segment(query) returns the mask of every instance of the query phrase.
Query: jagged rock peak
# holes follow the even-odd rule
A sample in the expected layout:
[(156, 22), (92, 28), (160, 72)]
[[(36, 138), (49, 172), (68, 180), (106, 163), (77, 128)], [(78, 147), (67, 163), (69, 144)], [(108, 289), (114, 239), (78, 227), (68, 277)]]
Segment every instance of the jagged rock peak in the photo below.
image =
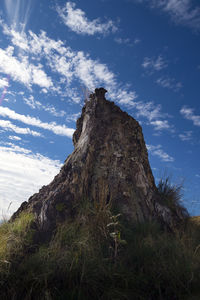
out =
[(157, 190), (149, 163), (148, 156), (141, 127), (137, 121), (113, 103), (105, 99), (105, 94), (107, 91), (103, 88), (95, 89), (83, 107), (81, 117), (77, 120), (76, 129), (73, 136), (74, 150), (72, 154), (67, 158), (60, 172), (49, 185), (43, 187), (39, 192), (31, 197), (28, 202), (24, 202), (12, 218), (15, 218), (21, 211), (26, 210), (31, 211), (35, 214), (40, 231), (51, 232), (56, 226), (57, 222), (61, 222), (67, 218), (75, 215), (79, 209), (81, 202), (86, 200), (103, 205), (110, 203), (114, 207), (129, 221), (141, 222), (155, 218), (159, 219), (170, 226), (173, 222), (172, 215), (169, 209), (160, 205), (157, 201)]
[(101, 87), (102, 88), (97, 88), (95, 89), (95, 93), (93, 94), (90, 95), (94, 95), (98, 98), (106, 99), (105, 98), (105, 94), (107, 91), (107, 90)]

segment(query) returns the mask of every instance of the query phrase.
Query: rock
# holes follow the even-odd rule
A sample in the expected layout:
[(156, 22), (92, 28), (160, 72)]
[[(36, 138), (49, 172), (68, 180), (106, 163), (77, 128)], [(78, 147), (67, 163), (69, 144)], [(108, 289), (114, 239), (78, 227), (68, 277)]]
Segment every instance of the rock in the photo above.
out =
[(141, 127), (137, 121), (113, 103), (105, 99), (106, 90), (103, 88), (95, 89), (95, 93), (91, 94), (89, 99), (83, 107), (81, 116), (77, 121), (77, 128), (73, 135), (74, 151), (66, 160), (59, 173), (49, 185), (45, 186), (37, 193), (32, 196), (27, 203), (22, 204), (18, 211), (13, 215), (12, 219), (16, 218), (19, 213), (24, 210), (32, 211), (36, 216), (38, 227), (41, 232), (51, 232), (56, 226), (57, 222), (61, 222), (68, 218), (77, 214), (81, 202), (87, 200), (102, 206), (109, 203), (121, 213), (129, 222), (142, 222), (157, 219), (171, 227), (173, 223), (173, 217), (169, 209), (159, 204), (157, 200), (157, 190), (149, 163), (148, 156)]

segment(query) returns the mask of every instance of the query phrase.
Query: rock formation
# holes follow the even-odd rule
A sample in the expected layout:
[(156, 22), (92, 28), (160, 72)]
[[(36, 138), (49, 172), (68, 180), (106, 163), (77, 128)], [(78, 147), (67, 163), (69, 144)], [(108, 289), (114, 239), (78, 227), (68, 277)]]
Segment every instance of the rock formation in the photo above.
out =
[(22, 211), (26, 210), (34, 213), (36, 217), (38, 228), (44, 232), (51, 232), (55, 227), (57, 222), (61, 222), (70, 216), (75, 216), (81, 202), (86, 200), (103, 205), (110, 203), (129, 221), (141, 222), (154, 219), (158, 219), (170, 226), (173, 224), (173, 218), (169, 209), (161, 205), (158, 200), (157, 191), (148, 159), (148, 155), (143, 136), (141, 127), (138, 122), (117, 106), (112, 102), (105, 100), (106, 89), (100, 88), (95, 91), (86, 102), (82, 110), (82, 115), (77, 121), (77, 128), (73, 135), (74, 151), (66, 160), (60, 172), (49, 185), (42, 187), (39, 192), (30, 197), (29, 201), (23, 203), (17, 212), (13, 215), (12, 220)]

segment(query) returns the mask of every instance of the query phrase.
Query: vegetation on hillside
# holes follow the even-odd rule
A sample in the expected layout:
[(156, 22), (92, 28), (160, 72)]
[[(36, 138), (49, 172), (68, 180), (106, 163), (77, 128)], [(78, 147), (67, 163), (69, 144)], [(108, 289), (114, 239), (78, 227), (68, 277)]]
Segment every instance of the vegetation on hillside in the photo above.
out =
[[(7, 222), (1, 225), (0, 230), (0, 298), (17, 300), (40, 299), (55, 300), (76, 299), (127, 299), (149, 300), (164, 299), (200, 299), (200, 228), (197, 222), (188, 221), (186, 227), (177, 229), (172, 233), (162, 228), (156, 222), (140, 224), (131, 224), (124, 220), (122, 215), (112, 209), (111, 204), (101, 203), (92, 203), (84, 198), (80, 204), (78, 215), (74, 218), (69, 219), (58, 225), (49, 243), (36, 243), (34, 224), (34, 218), (32, 214), (24, 213), (13, 222)], [(162, 188), (158, 191), (163, 195), (163, 201), (169, 201), (168, 196), (172, 197), (172, 193), (165, 193)], [(173, 204), (173, 198), (170, 198), (170, 205), (180, 205), (178, 198), (178, 190), (173, 196), (176, 203)]]
[(157, 187), (160, 201), (160, 203), (169, 208), (174, 215), (179, 215), (184, 217), (182, 218), (186, 218), (189, 216), (187, 211), (185, 207), (183, 206), (182, 201), (182, 184), (178, 183), (179, 184), (172, 184), (169, 176), (163, 178), (161, 178), (159, 182)]

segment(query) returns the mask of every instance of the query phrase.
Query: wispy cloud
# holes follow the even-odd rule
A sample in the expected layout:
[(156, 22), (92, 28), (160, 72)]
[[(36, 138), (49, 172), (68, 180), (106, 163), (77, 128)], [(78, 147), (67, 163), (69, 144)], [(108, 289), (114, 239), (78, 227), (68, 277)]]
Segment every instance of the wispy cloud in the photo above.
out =
[(135, 91), (128, 91), (125, 89), (120, 88), (116, 91), (115, 89), (111, 87), (109, 92), (109, 96), (116, 101), (123, 105), (125, 105), (129, 106), (134, 107), (136, 106), (136, 102), (134, 100), (138, 98), (138, 96)]
[[(51, 81), (49, 83), (51, 90), (57, 93), (63, 94), (63, 88), (71, 91), (71, 82), (77, 80), (83, 85), (87, 87), (92, 91), (96, 86), (101, 85), (107, 86), (107, 90), (111, 90), (117, 89), (118, 83), (114, 74), (110, 71), (106, 65), (96, 60), (93, 60), (88, 54), (81, 51), (74, 51), (69, 47), (65, 46), (63, 42), (53, 40), (47, 37), (45, 32), (41, 32), (41, 34), (37, 35), (30, 31), (28, 36), (23, 34), (24, 43), (27, 45), (25, 52), (27, 52), (27, 56), (23, 56), (23, 61), (20, 62), (17, 58), (13, 56), (13, 46), (5, 50), (0, 50), (4, 55), (0, 61), (4, 63), (0, 68), (2, 68), (2, 72), (9, 73), (14, 80), (18, 80), (27, 85), (31, 83), (31, 79), (33, 79), (35, 84), (39, 84), (48, 89), (48, 76), (46, 81), (43, 77), (41, 81), (42, 74), (40, 70), (42, 71), (42, 66), (40, 63), (37, 68), (32, 66), (34, 65), (24, 60), (31, 53), (36, 58), (42, 59), (46, 60), (46, 65), (52, 69), (50, 70), (60, 75), (60, 84), (54, 87)], [(12, 39), (13, 35), (16, 36), (15, 32), (7, 27), (5, 33), (10, 36), (13, 43), (18, 46), (22, 45), (17, 41), (21, 38)], [(80, 97), (76, 95), (74, 98), (74, 102), (80, 101)], [(33, 71), (35, 68), (38, 74), (38, 79)], [(73, 91), (73, 97), (75, 94)]]
[(123, 44), (130, 45), (131, 44), (131, 40), (128, 38), (123, 38), (117, 37), (119, 38), (115, 38), (114, 41), (119, 44)]
[(23, 99), (25, 103), (26, 104), (33, 109), (40, 109), (42, 105), (41, 102), (38, 101), (34, 99), (35, 98), (31, 95), (29, 98), (23, 97)]
[(22, 139), (18, 136), (9, 136), (8, 138), (11, 140), (16, 141), (20, 141)]
[(124, 45), (131, 46), (131, 47), (140, 43), (141, 41), (140, 39), (136, 38), (133, 40), (129, 39), (131, 38), (125, 38), (117, 37), (113, 39), (115, 40), (114, 41), (119, 44)]
[(31, 94), (29, 97), (30, 98), (23, 97), (24, 102), (30, 107), (33, 109), (43, 110), (50, 113), (52, 115), (56, 117), (62, 117), (66, 115), (66, 112), (62, 110), (60, 111), (56, 110), (56, 108), (52, 105), (48, 104), (48, 103), (44, 105), (40, 101), (36, 100), (35, 99)]
[(142, 67), (147, 71), (151, 73), (153, 73), (155, 71), (159, 71), (167, 67), (168, 65), (167, 63), (162, 56), (163, 55), (159, 55), (157, 58), (151, 57), (152, 58), (146, 57), (145, 56), (143, 63), (142, 62)]
[(8, 82), (7, 78), (4, 78), (0, 79), (0, 88), (3, 88), (4, 90), (4, 88), (9, 86), (9, 82)]
[(200, 115), (195, 115), (194, 113), (194, 109), (190, 108), (186, 106), (183, 106), (180, 111), (181, 114), (185, 119), (190, 120), (192, 121), (195, 126), (200, 126)]
[[(111, 100), (126, 101), (128, 104), (134, 101), (136, 97), (136, 91), (130, 91), (130, 87), (121, 84), (117, 79), (115, 74), (111, 71), (109, 69), (107, 65), (97, 60), (92, 59), (89, 54), (82, 51), (74, 51), (69, 47), (68, 47), (60, 40), (56, 41), (47, 37), (46, 33), (43, 30), (38, 36), (30, 30), (28, 36), (24, 33), (16, 34), (15, 30), (7, 27), (6, 25), (2, 24), (5, 32), (11, 39), (14, 46), (23, 47), (24, 55), (24, 59), (31, 56), (40, 61), (46, 61), (46, 66), (50, 68), (52, 72), (57, 73), (60, 77), (60, 81), (56, 84), (53, 82), (48, 90), (69, 98), (76, 103), (80, 103), (80, 93), (78, 94), (71, 85), (75, 82), (86, 87), (90, 90), (94, 90), (98, 86), (104, 86), (109, 92), (109, 96)], [(9, 63), (2, 69), (7, 73), (12, 71), (12, 78), (20, 81), (25, 84), (29, 84), (31, 81), (31, 75), (26, 63), (20, 64), (18, 60), (13, 56), (14, 61), (18, 68), (7, 69), (10, 65)], [(13, 49), (11, 46), (8, 50), (3, 50), (7, 55), (10, 50), (12, 57)], [(48, 91), (43, 83), (44, 86), (42, 90)], [(40, 69), (42, 70), (42, 65), (39, 64)], [(29, 67), (34, 64), (29, 63)], [(39, 83), (36, 80), (35, 78), (35, 83)], [(21, 43), (21, 35), (23, 41)]]
[(191, 28), (196, 30), (200, 30), (200, 6), (195, 5), (193, 0), (134, 0), (137, 2), (141, 3), (145, 3), (148, 5), (152, 8), (160, 9), (162, 11), (166, 13), (170, 16), (174, 23), (183, 25)]
[[(58, 84), (51, 87), (51, 91), (59, 94), (67, 98), (76, 103), (80, 102), (81, 87), (79, 92), (73, 88), (72, 83), (75, 82), (81, 86), (86, 86), (91, 92), (98, 86), (104, 86), (108, 91), (108, 98), (121, 104), (136, 109), (136, 116), (147, 118), (148, 121), (157, 121), (157, 123), (150, 123), (155, 129), (159, 128), (166, 129), (168, 128), (167, 121), (162, 120), (162, 125), (160, 120), (166, 117), (161, 110), (161, 105), (156, 105), (152, 102), (146, 102), (138, 100), (138, 95), (129, 85), (125, 85), (119, 82), (115, 74), (109, 69), (107, 65), (97, 60), (92, 59), (90, 55), (81, 51), (75, 51), (68, 47), (60, 40), (56, 41), (49, 38), (45, 32), (43, 31), (38, 35), (30, 31), (28, 35), (23, 34), (23, 44), (27, 45), (25, 53), (43, 61), (46, 61), (46, 65), (55, 73), (60, 76), (60, 80)], [(166, 63), (162, 56), (160, 56), (151, 62), (154, 69), (159, 70), (165, 67)], [(32, 98), (26, 98), (26, 102), (33, 107), (41, 108), (41, 102)], [(16, 41), (20, 40), (19, 36), (13, 40), (12, 37), (16, 35), (13, 30), (6, 28), (6, 34), (10, 36), (12, 41), (18, 45), (21, 45)], [(158, 125), (158, 121), (160, 122), (160, 126)]]
[(183, 141), (188, 141), (192, 139), (192, 131), (184, 131), (184, 133), (180, 134), (179, 133), (179, 138)]
[(135, 46), (136, 45), (142, 42), (141, 41), (139, 38), (135, 38), (134, 41)]
[(148, 121), (151, 121), (163, 117), (161, 111), (161, 105), (155, 105), (152, 101), (148, 102), (146, 102), (138, 101), (134, 103), (134, 105), (137, 110), (137, 117), (142, 117), (140, 116), (147, 118)]
[(84, 11), (78, 8), (76, 8), (76, 4), (72, 2), (67, 2), (65, 6), (62, 8), (58, 6), (57, 11), (59, 15), (62, 19), (65, 25), (69, 27), (70, 29), (78, 34), (83, 34), (81, 35), (88, 34), (86, 35), (102, 34), (106, 34), (110, 32), (113, 32), (117, 30), (116, 26), (112, 20), (108, 20), (108, 21), (104, 23), (99, 20), (101, 19), (95, 19), (91, 21), (88, 19)]
[(165, 77), (161, 77), (156, 80), (156, 82), (157, 84), (164, 88), (167, 88), (172, 90), (176, 92), (178, 92), (183, 86), (181, 82), (177, 82), (174, 78)]
[(5, 50), (4, 50), (0, 48), (0, 72), (10, 75), (13, 79), (22, 83), (28, 86), (32, 85), (30, 84), (35, 84), (41, 86), (39, 87), (44, 87), (48, 88), (53, 85), (52, 84), (51, 78), (47, 76), (43, 69), (41, 65), (37, 65), (29, 64), (28, 59), (25, 55), (21, 59), (17, 58), (13, 55), (14, 49), (11, 45)]
[(34, 131), (29, 128), (25, 128), (19, 127), (14, 124), (11, 122), (7, 120), (0, 120), (0, 127), (3, 128), (4, 131), (11, 131), (16, 133), (17, 134), (30, 135), (38, 137), (42, 136), (41, 133)]
[(9, 211), (9, 215), (16, 211), (19, 206), (22, 202), (27, 200), (33, 193), (38, 192), (39, 188), (43, 185), (48, 184), (59, 171), (61, 165), (60, 161), (53, 160), (38, 153), (34, 153), (28, 149), (23, 148), (15, 145), (10, 143), (6, 146), (0, 146), (0, 174), (1, 172), (0, 185), (1, 194), (0, 201), (0, 211), (1, 215), (5, 213), (9, 205), (11, 198), (12, 200), (12, 204)]
[(9, 27), (5, 24), (3, 24), (3, 33), (7, 35), (11, 36), (11, 40), (12, 44), (17, 46), (18, 47), (22, 50), (26, 50), (25, 51), (29, 50), (29, 46), (27, 41), (26, 38), (26, 34), (23, 32), (15, 31), (17, 30), (12, 27), (13, 26)]
[(160, 104), (156, 105), (152, 102), (144, 102), (138, 101), (133, 104), (133, 107), (135, 107), (137, 111), (136, 114), (137, 117), (143, 117), (147, 119), (149, 125), (153, 126), (154, 130), (155, 130), (158, 132), (160, 132), (164, 130), (168, 130), (172, 132), (174, 131), (173, 128), (173, 126), (169, 124), (168, 120), (164, 119), (166, 118), (166, 114), (162, 113)]
[(39, 119), (28, 115), (24, 115), (17, 113), (14, 111), (6, 107), (0, 107), (0, 115), (4, 117), (8, 117), (8, 118), (22, 122), (22, 123), (37, 127), (42, 128), (40, 129), (48, 130), (58, 135), (70, 137), (71, 138), (74, 132), (74, 129), (66, 127), (65, 125), (59, 125), (55, 122), (51, 122), (49, 123), (43, 122)]
[[(168, 62), (164, 59), (162, 55), (159, 55), (157, 58), (153, 57), (152, 58), (148, 57), (145, 57), (143, 62), (142, 65), (143, 68), (148, 75), (151, 75), (168, 67)], [(178, 92), (182, 87), (182, 83), (177, 81), (173, 78), (171, 78), (168, 76), (163, 76), (159, 78), (155, 81), (155, 82), (162, 87), (170, 89), (176, 92)]]
[(157, 131), (168, 130), (174, 131), (172, 129), (172, 126), (170, 126), (168, 120), (156, 120), (154, 121), (150, 121), (150, 123), (153, 127), (154, 125), (154, 129)]
[(161, 0), (163, 1), (159, 0), (157, 5), (164, 11), (170, 14), (174, 22), (182, 24), (199, 30), (200, 28), (200, 7), (198, 6), (194, 6), (192, 0)]
[(137, 118), (142, 117), (146, 119), (147, 119), (147, 124), (152, 126), (155, 130), (160, 132), (164, 130), (168, 130), (172, 132), (174, 131), (173, 126), (169, 124), (169, 121), (165, 119), (168, 116), (162, 112), (162, 108), (160, 104), (156, 104), (152, 101), (148, 102), (136, 101), (134, 100), (138, 98), (138, 95), (135, 93), (130, 93), (130, 96), (127, 92), (127, 95), (124, 91), (121, 95), (119, 92), (119, 98), (123, 100), (121, 100), (117, 101), (121, 104), (127, 105), (129, 108), (133, 108), (136, 110), (135, 114)]
[(80, 117), (81, 113), (76, 113), (74, 114), (69, 115), (66, 117), (66, 121), (69, 122), (74, 121), (74, 122)]
[(150, 154), (154, 156), (158, 156), (162, 161), (167, 162), (173, 162), (174, 160), (174, 158), (168, 154), (163, 150), (161, 145), (153, 146), (155, 145), (147, 145), (147, 148)]

